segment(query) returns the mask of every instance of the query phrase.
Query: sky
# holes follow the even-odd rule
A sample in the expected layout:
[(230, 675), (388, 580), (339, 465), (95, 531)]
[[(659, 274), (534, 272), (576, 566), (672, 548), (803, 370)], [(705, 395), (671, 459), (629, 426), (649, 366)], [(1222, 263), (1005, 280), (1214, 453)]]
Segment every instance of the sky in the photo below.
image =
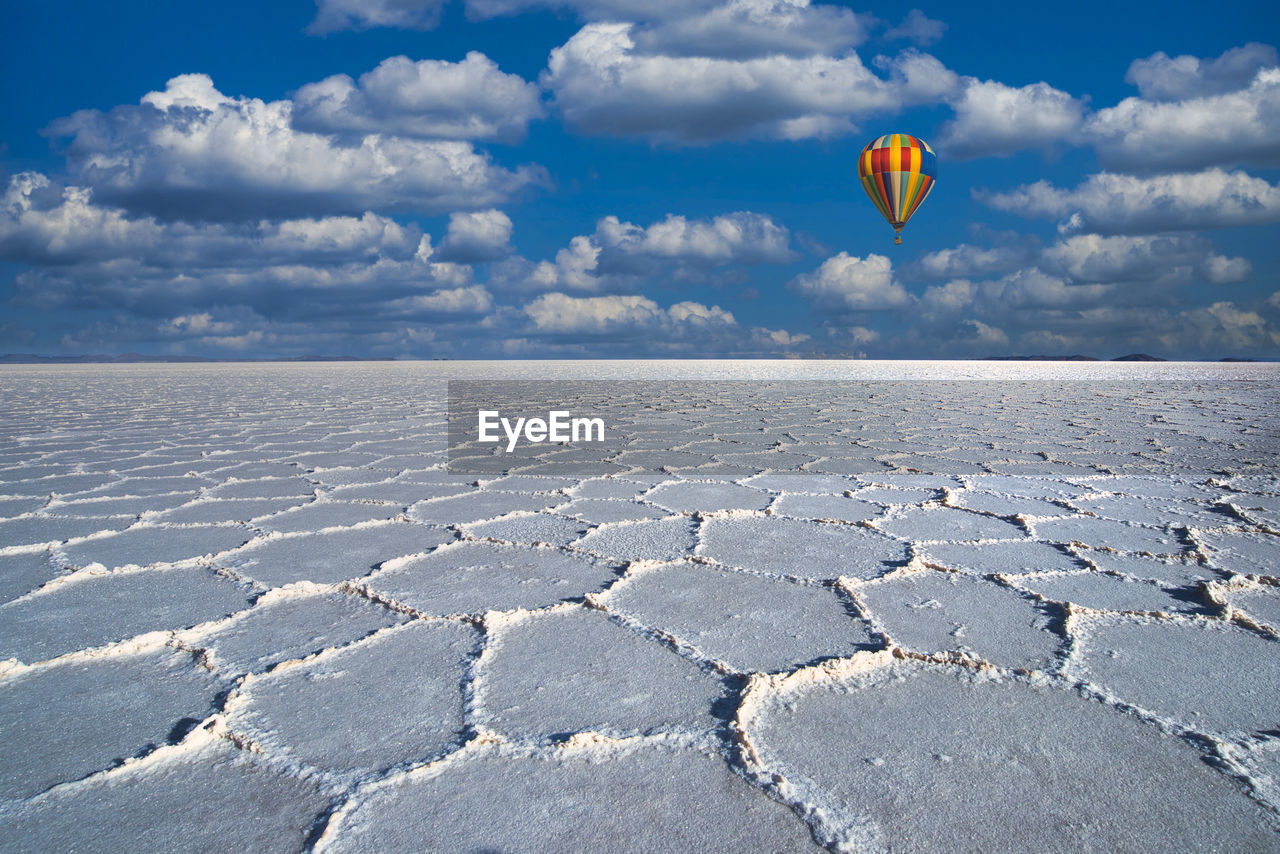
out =
[[(1145, 2), (1052, 4), (852, 4), (778, 0), (281, 0), (277, 2), (61, 4), (8, 0), (0, 66), (0, 352), (270, 358), (316, 355), (385, 358), (774, 357), (944, 358), (1081, 353), (1106, 358), (1139, 351), (1167, 358), (1280, 357), (1280, 17), (1272, 3)], [(938, 153), (937, 184), (894, 246), (892, 231), (860, 189), (856, 161), (865, 144), (888, 132), (917, 135)]]

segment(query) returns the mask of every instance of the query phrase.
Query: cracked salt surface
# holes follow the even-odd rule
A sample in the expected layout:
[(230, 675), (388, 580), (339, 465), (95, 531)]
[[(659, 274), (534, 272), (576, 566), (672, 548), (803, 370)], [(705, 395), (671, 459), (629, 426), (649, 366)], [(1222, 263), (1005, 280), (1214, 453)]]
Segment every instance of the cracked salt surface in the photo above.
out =
[[(849, 681), (825, 681), (803, 686), (764, 703), (748, 728), (757, 732), (763, 769), (786, 777), (800, 796), (814, 797), (819, 830), (857, 850), (952, 851), (1025, 851), (1276, 850), (1274, 815), (1248, 797), (1236, 781), (1211, 769), (1194, 748), (1101, 703), (1081, 697), (1067, 686), (1030, 684), (1014, 678), (978, 678), (961, 671), (892, 664)], [(1151, 797), (1152, 781), (1158, 781), (1160, 797)]]
[[(1280, 569), (1279, 375), (1273, 365), (614, 363), (4, 367), (0, 377), (0, 850), (857, 850), (1280, 850)], [(614, 389), (624, 438), (609, 460), (591, 449), (559, 449), (504, 476), (450, 473), (445, 452), (445, 380), (497, 376), (585, 381), (583, 401)], [(665, 415), (625, 379), (675, 379)]]
[(678, 851), (720, 852), (817, 850), (801, 822), (735, 774), (725, 760), (690, 747), (677, 751), (664, 746), (622, 745), (623, 749), (577, 749), (557, 755), (504, 755), (498, 751), (482, 751), (439, 769), (425, 769), (372, 793), (337, 820), (322, 850), (409, 852), (428, 850), (493, 851), (564, 851), (603, 850), (633, 852)]

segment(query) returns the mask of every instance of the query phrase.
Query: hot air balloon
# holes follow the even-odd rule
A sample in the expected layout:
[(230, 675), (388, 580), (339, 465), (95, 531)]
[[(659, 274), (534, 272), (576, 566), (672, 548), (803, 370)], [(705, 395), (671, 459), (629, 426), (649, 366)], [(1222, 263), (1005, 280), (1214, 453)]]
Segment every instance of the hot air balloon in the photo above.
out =
[(895, 244), (901, 244), (901, 230), (931, 191), (936, 177), (936, 155), (924, 140), (905, 134), (889, 134), (872, 141), (863, 150), (859, 158), (859, 175), (864, 191), (895, 231)]

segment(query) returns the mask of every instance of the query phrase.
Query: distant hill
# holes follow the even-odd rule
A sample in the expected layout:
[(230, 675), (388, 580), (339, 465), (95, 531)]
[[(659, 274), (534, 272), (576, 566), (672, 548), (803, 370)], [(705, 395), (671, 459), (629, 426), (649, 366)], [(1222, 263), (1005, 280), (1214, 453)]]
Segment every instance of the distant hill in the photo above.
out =
[[(1098, 362), (1103, 360), (1096, 357), (1079, 354), (1067, 355), (989, 356), (985, 360), (1000, 361), (1051, 361), (1074, 362)], [(1115, 362), (1163, 362), (1168, 360), (1143, 353), (1132, 353), (1109, 360)]]
[(1095, 357), (1077, 354), (1073, 355), (1039, 355), (1017, 356), (992, 356), (986, 357), (986, 360), (998, 361), (1056, 361), (1079, 362), (1094, 362), (1102, 360)]

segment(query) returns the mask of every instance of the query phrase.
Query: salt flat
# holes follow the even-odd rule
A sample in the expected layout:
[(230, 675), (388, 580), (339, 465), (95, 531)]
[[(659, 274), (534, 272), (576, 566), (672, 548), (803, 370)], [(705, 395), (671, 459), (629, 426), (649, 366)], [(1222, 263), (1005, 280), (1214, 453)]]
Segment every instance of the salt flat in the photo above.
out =
[[(0, 851), (228, 850), (701, 851), (1280, 850), (1280, 372), (1275, 365), (982, 363), (546, 362), (66, 366), (0, 368)], [(560, 448), (479, 474), (447, 450), (448, 381), (580, 382), (577, 403), (607, 406), (622, 435), (610, 448)]]

